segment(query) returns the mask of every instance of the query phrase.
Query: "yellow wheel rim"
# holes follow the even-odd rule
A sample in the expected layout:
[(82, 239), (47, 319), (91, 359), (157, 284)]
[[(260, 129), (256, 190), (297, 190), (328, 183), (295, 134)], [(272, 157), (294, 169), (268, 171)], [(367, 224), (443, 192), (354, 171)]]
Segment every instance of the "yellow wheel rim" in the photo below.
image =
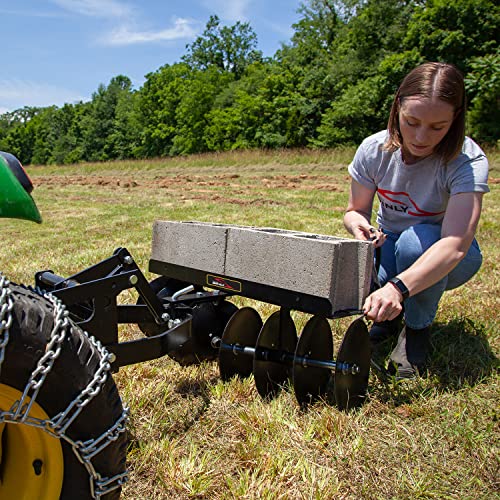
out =
[[(62, 449), (60, 440), (39, 428), (24, 424), (2, 423), (0, 427), (0, 498), (24, 500), (51, 500), (59, 498), (62, 489), (64, 466)], [(8, 411), (16, 401), (20, 400), (22, 394), (17, 390), (9, 386), (0, 384), (0, 411)], [(31, 408), (29, 416), (37, 419), (48, 420), (48, 416), (42, 408), (35, 402)]]

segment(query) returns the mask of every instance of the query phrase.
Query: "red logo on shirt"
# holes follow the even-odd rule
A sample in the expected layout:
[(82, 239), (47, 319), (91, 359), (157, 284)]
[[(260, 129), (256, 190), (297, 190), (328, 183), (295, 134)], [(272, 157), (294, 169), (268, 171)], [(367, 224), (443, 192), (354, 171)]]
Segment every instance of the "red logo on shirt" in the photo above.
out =
[(383, 206), (388, 209), (400, 212), (403, 212), (413, 216), (436, 216), (444, 213), (446, 211), (436, 212), (431, 212), (421, 209), (411, 197), (405, 192), (394, 192), (384, 189), (378, 188), (378, 192), (380, 196), (380, 200)]

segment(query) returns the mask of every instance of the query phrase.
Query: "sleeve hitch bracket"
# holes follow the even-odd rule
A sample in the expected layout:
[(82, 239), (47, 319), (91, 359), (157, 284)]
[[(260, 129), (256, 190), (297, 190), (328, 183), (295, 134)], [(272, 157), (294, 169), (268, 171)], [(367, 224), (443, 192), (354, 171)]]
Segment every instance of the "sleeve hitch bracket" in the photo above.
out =
[[(62, 300), (75, 323), (101, 341), (111, 353), (112, 368), (115, 372), (120, 367), (154, 359), (167, 355), (176, 359), (176, 352), (182, 350), (191, 337), (191, 318), (189, 302), (209, 300), (216, 294), (218, 300), (224, 293), (203, 292), (192, 295), (187, 294), (162, 301), (155, 293), (127, 249), (118, 247), (112, 256), (82, 271), (67, 278), (56, 275), (50, 270), (35, 273), (35, 284), (37, 288), (50, 293)], [(154, 323), (159, 326), (160, 334), (124, 342), (118, 341), (118, 324)], [(119, 293), (132, 288), (136, 290), (140, 298), (137, 304), (118, 304)]]

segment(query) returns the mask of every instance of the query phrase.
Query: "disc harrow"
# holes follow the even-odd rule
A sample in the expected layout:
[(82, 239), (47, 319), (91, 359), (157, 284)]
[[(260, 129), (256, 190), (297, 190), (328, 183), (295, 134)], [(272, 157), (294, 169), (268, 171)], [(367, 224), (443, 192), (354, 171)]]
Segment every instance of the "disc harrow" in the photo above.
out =
[(296, 399), (301, 406), (308, 405), (326, 396), (329, 385), (333, 382), (336, 405), (339, 409), (346, 410), (360, 406), (365, 399), (368, 383), (370, 364), (370, 346), (367, 326), (362, 318), (356, 319), (348, 329), (335, 359), (332, 332), (327, 319), (319, 316), (312, 316), (305, 326), (298, 340), (294, 323), (287, 308), (276, 311), (263, 324), (257, 311), (249, 306), (238, 310), (229, 321), (221, 337), (212, 336), (212, 345), (219, 350), (219, 367), (222, 380), (228, 380), (234, 376), (247, 377), (253, 373), (258, 393), (265, 399), (271, 399), (277, 396), (283, 388), (292, 383)]
[[(326, 236), (272, 229), (197, 223), (157, 222), (154, 227), (153, 248), (148, 271), (160, 276), (149, 283), (126, 248), (119, 248), (107, 259), (66, 278), (47, 270), (38, 272), (35, 277), (36, 287), (59, 298), (76, 324), (100, 340), (109, 351), (112, 370), (167, 355), (183, 366), (218, 359), (221, 380), (253, 375), (259, 395), (268, 400), (274, 398), (286, 387), (292, 386), (299, 405), (307, 405), (321, 399), (333, 400), (340, 409), (348, 409), (361, 405), (366, 396), (370, 364), (370, 346), (366, 323), (361, 317), (351, 323), (335, 356), (330, 320), (362, 314), (360, 307), (369, 290), (373, 259), (372, 247), (367, 243)], [(236, 295), (278, 307), (264, 322), (256, 309), (247, 306), (239, 308), (229, 300)], [(135, 323), (145, 336), (124, 342), (119, 341), (118, 324)], [(311, 316), (299, 336), (290, 311), (305, 313)], [(118, 300), (119, 293), (131, 288), (139, 295), (134, 305)]]

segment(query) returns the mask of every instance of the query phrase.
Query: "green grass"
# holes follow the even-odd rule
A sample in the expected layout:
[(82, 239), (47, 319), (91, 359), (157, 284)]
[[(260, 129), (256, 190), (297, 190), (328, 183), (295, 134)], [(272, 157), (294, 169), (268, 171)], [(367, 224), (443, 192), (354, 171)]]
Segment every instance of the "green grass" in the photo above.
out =
[[(304, 411), (298, 407), (292, 391), (284, 391), (277, 399), (266, 403), (259, 398), (252, 379), (221, 383), (215, 362), (184, 368), (165, 358), (121, 369), (115, 378), (123, 399), (131, 408), (129, 463), (131, 481), (124, 487), (124, 499), (209, 498), (281, 499), (349, 498), (392, 499), (411, 498), (460, 499), (499, 499), (499, 391), (498, 360), (500, 345), (498, 312), (500, 287), (498, 235), (500, 231), (500, 155), (497, 149), (488, 152), (491, 164), (491, 193), (484, 197), (484, 209), (477, 236), (486, 259), (480, 273), (464, 287), (444, 295), (433, 329), (430, 373), (427, 378), (401, 383), (384, 383), (371, 374), (368, 402), (356, 412), (344, 413), (324, 401)], [(147, 271), (154, 220), (193, 220), (275, 227), (346, 236), (341, 220), (347, 201), (349, 180), (346, 168), (354, 150), (329, 151), (239, 152), (157, 160), (28, 168), (36, 187), (34, 194), (45, 221), (39, 226), (28, 222), (1, 219), (3, 244), (0, 249), (1, 269), (11, 280), (31, 284), (35, 270), (50, 269), (61, 275), (69, 275), (108, 257), (116, 247), (127, 246), (143, 271)], [(351, 319), (331, 321), (336, 350)], [(255, 306), (265, 319), (275, 307), (241, 298), (236, 302)], [(122, 339), (136, 335), (135, 326), (121, 327)], [(300, 332), (308, 316), (292, 313)], [(132, 293), (124, 293), (123, 301), (136, 300)]]

